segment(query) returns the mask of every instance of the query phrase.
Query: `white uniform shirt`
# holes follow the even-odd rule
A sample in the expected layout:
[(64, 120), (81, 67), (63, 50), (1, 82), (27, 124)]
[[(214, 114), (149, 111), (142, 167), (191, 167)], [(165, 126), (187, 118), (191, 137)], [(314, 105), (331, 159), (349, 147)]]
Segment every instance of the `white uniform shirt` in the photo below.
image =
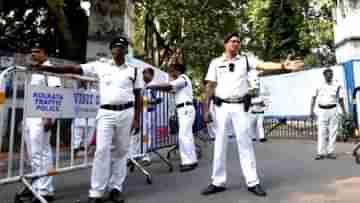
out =
[[(231, 61), (226, 59), (225, 55), (214, 59), (210, 64), (207, 74), (206, 79), (207, 81), (216, 82), (217, 84), (215, 91), (215, 95), (223, 99), (238, 99), (242, 97), (248, 93), (248, 73), (247, 68), (246, 57), (238, 55), (233, 59)], [(255, 70), (258, 62), (256, 58), (252, 57), (248, 57), (249, 70)], [(230, 72), (229, 67), (230, 62), (235, 65), (233, 72)]]
[(193, 98), (192, 85), (191, 80), (184, 74), (182, 74), (176, 79), (170, 82), (170, 83), (175, 89), (175, 101), (176, 105), (179, 104), (187, 102), (193, 102)]
[[(52, 76), (48, 76), (40, 74), (32, 74), (31, 81), (31, 85), (39, 85), (53, 87), (59, 87), (61, 86), (61, 82), (60, 78)], [(51, 63), (47, 60), (42, 65), (52, 66), (51, 65)]]
[(316, 89), (314, 96), (317, 96), (317, 101), (319, 105), (330, 105), (337, 104), (339, 98), (343, 98), (343, 91), (342, 87), (338, 84), (334, 82), (332, 82), (332, 84), (323, 83), (319, 88)]
[(111, 104), (111, 105), (122, 104), (135, 101), (134, 89), (140, 89), (141, 87), (139, 71), (138, 71), (135, 82), (135, 74), (136, 68), (128, 65), (129, 64), (124, 64), (118, 67), (113, 60), (106, 60), (102, 59), (102, 60), (89, 63), (81, 65), (84, 75), (93, 76), (98, 77), (99, 81), (100, 105)]

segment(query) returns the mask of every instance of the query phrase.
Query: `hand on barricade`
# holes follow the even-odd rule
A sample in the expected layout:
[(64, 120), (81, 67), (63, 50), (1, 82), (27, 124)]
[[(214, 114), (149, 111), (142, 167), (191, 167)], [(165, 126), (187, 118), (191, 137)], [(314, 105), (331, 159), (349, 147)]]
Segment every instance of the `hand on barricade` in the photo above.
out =
[(53, 123), (51, 119), (43, 119), (44, 124), (43, 127), (44, 125), (43, 129), (44, 127), (44, 132), (46, 132), (50, 131), (53, 127), (54, 124)]

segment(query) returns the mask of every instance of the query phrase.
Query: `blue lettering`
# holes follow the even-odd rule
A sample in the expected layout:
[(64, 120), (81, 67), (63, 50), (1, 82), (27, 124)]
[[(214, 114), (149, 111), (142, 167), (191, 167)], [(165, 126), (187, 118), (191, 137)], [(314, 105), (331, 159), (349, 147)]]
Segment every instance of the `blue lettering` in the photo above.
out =
[(73, 96), (74, 96), (74, 100), (75, 104), (93, 104), (93, 100), (94, 96), (90, 94), (74, 93)]

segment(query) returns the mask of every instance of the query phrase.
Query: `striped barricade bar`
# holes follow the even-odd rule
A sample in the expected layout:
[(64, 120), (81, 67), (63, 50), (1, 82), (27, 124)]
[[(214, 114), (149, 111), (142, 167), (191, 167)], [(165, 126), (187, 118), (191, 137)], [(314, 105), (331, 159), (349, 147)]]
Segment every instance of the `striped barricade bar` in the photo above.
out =
[[(71, 128), (71, 120), (78, 118), (84, 119), (84, 126), (85, 134), (89, 134), (89, 119), (95, 118), (99, 104), (99, 94), (90, 88), (95, 85), (96, 90), (97, 80), (92, 78), (70, 75), (60, 75), (44, 73), (35, 73), (39, 76), (46, 78), (53, 76), (60, 78), (63, 84), (69, 84), (68, 86), (76, 81), (81, 81), (86, 84), (84, 89), (59, 87), (49, 87), (45, 85), (31, 85), (31, 77), (35, 72), (28, 71), (23, 67), (12, 67), (7, 69), (0, 74), (0, 105), (1, 109), (0, 120), (1, 131), (0, 150), (0, 185), (8, 184), (18, 182), (22, 182), (25, 186), (24, 190), (18, 193), (15, 198), (18, 203), (26, 200), (27, 196), (35, 197), (43, 203), (48, 203), (32, 186), (32, 183), (40, 178), (47, 176), (53, 176), (58, 174), (86, 168), (91, 166), (92, 157), (88, 155), (89, 144), (84, 144), (84, 152), (82, 156), (75, 157), (74, 142), (74, 136), (69, 129)], [(33, 128), (39, 120), (42, 127), (45, 119), (57, 124), (51, 126), (46, 134), (54, 134), (56, 136), (42, 136), (47, 139), (41, 139), (36, 146), (32, 140), (36, 136), (30, 136)], [(49, 138), (55, 143), (55, 147), (49, 145)], [(51, 163), (53, 159), (55, 156), (55, 163)], [(5, 86), (11, 81), (10, 86)]]

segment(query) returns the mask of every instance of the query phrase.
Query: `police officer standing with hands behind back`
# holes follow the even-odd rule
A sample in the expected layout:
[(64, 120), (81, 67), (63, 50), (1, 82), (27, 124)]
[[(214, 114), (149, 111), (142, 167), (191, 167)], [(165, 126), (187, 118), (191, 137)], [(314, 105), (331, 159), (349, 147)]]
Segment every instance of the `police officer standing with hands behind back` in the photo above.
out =
[[(210, 64), (206, 78), (207, 82), (205, 97), (207, 104), (211, 97), (215, 95), (214, 99), (216, 118), (216, 134), (214, 150), (212, 179), (212, 183), (202, 191), (202, 195), (208, 195), (224, 191), (227, 178), (226, 169), (226, 164), (227, 142), (228, 138), (225, 134), (225, 125), (227, 120), (233, 123), (234, 130), (237, 140), (240, 162), (247, 186), (249, 191), (258, 196), (266, 196), (266, 192), (262, 189), (257, 173), (255, 155), (252, 142), (251, 135), (249, 135), (249, 116), (246, 108), (249, 103), (248, 98), (248, 72), (255, 69), (267, 71), (276, 70), (302, 70), (304, 66), (303, 62), (298, 60), (294, 61), (287, 60), (283, 63), (261, 62), (252, 57), (248, 57), (239, 55), (240, 43), (240, 35), (237, 33), (232, 33), (225, 37), (224, 42), (225, 51), (223, 55), (213, 60)], [(209, 122), (209, 114), (208, 105), (204, 105), (204, 118), (205, 122)]]
[(55, 67), (45, 66), (38, 64), (33, 65), (33, 69), (39, 71), (44, 71), (63, 74), (68, 73), (83, 75), (93, 76), (97, 77), (99, 81), (100, 107), (97, 117), (97, 142), (91, 177), (91, 188), (89, 192), (89, 196), (88, 203), (102, 203), (104, 194), (107, 190), (110, 191), (110, 200), (115, 203), (122, 203), (125, 201), (122, 191), (127, 172), (127, 167), (126, 167), (128, 155), (131, 130), (139, 131), (139, 120), (141, 99), (140, 94), (141, 84), (135, 67), (132, 67), (125, 63), (125, 56), (128, 46), (128, 40), (124, 37), (117, 37), (110, 42), (110, 47), (112, 54), (112, 60), (102, 60), (80, 65), (63, 65)]

